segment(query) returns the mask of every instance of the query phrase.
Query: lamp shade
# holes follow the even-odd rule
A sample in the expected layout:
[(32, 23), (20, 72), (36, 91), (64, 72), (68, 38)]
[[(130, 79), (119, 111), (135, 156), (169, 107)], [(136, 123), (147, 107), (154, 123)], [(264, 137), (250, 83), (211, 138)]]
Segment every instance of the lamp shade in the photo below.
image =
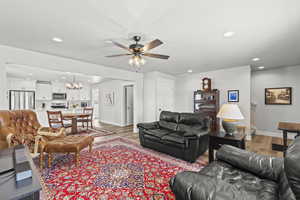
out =
[(234, 120), (243, 120), (244, 118), (237, 104), (223, 104), (218, 114), (217, 115), (218, 118)]

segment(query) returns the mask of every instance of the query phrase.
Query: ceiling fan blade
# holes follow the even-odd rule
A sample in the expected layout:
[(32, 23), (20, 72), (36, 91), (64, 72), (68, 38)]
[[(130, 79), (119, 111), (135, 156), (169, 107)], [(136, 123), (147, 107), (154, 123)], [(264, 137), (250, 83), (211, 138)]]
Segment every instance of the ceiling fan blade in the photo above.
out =
[(155, 58), (163, 59), (167, 59), (171, 56), (166, 55), (156, 54), (149, 53), (145, 53), (142, 55)]
[(115, 54), (117, 55), (113, 55), (105, 56), (106, 57), (113, 57), (126, 56), (133, 55), (131, 54)]
[(157, 39), (155, 40), (154, 40), (149, 43), (143, 46), (145, 47), (142, 48), (143, 52), (144, 52), (154, 48), (164, 43), (158, 39)]
[(126, 46), (114, 41), (111, 41), (113, 44), (119, 47), (129, 51), (132, 52), (132, 50), (127, 47)]

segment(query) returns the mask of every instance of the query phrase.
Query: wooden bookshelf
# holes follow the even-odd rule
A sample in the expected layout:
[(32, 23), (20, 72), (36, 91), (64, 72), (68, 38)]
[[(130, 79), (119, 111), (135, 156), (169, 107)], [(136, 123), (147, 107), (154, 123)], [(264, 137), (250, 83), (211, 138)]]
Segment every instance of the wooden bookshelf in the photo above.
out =
[(216, 117), (219, 110), (219, 90), (215, 89), (214, 90), (208, 91), (198, 90), (194, 92), (194, 112), (198, 112), (205, 113), (212, 119), (212, 130), (215, 131), (219, 129), (219, 119)]

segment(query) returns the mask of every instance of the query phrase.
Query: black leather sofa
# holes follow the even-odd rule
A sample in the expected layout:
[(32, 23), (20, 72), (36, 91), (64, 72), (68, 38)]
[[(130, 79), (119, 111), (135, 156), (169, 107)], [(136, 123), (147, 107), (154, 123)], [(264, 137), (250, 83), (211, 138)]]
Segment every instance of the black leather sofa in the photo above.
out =
[(197, 158), (207, 150), (208, 146), (208, 142), (209, 136), (208, 136), (210, 121), (205, 115), (198, 113), (179, 113), (166, 111), (162, 111), (160, 115), (160, 119), (158, 122), (146, 123), (141, 123), (136, 126), (139, 128), (139, 137), (141, 145), (173, 156), (190, 162), (194, 162)]
[(217, 160), (211, 163), (199, 172), (191, 172), (187, 171), (179, 173), (170, 180), (170, 186), (175, 195), (177, 200), (300, 200), (300, 138), (297, 138), (288, 148), (285, 159), (260, 155), (233, 147), (224, 145), (217, 153)]

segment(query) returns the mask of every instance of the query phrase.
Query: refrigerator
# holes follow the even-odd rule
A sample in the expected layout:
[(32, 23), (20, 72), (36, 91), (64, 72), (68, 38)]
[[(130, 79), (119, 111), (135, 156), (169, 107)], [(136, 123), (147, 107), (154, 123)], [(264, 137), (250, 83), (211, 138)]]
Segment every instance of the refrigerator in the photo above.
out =
[(9, 109), (12, 110), (21, 110), (28, 109), (32, 110), (35, 109), (35, 91), (19, 90), (9, 90)]

